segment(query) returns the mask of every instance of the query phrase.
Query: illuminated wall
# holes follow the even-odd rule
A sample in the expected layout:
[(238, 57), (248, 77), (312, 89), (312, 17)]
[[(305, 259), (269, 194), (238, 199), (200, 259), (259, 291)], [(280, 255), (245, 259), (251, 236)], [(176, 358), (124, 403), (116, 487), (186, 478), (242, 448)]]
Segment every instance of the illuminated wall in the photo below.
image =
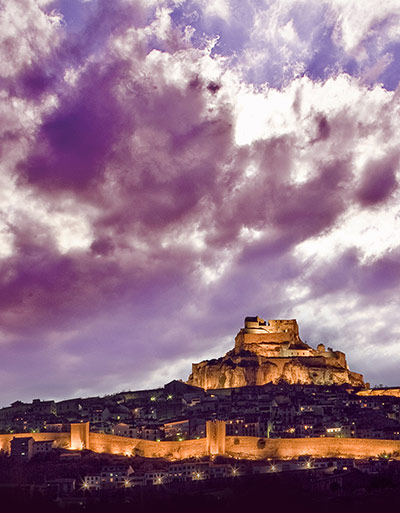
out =
[(206, 437), (207, 443), (206, 447), (207, 451), (207, 454), (214, 455), (225, 454), (226, 429), (226, 425), (225, 421), (217, 420), (213, 421), (206, 421)]
[(361, 391), (357, 393), (357, 395), (364, 396), (389, 396), (400, 397), (400, 387), (396, 387), (398, 388), (377, 389), (370, 389)]
[(152, 458), (158, 457), (170, 460), (179, 460), (187, 458), (221, 454), (237, 458), (250, 459), (291, 459), (306, 455), (316, 458), (331, 457), (362, 458), (374, 457), (384, 454), (391, 454), (400, 460), (400, 440), (359, 439), (349, 438), (312, 438), (290, 439), (261, 439), (257, 437), (243, 437), (225, 436), (225, 423), (222, 421), (210, 422), (207, 427), (207, 438), (194, 440), (158, 442), (104, 434), (88, 432), (88, 424), (71, 425), (71, 432), (61, 433), (27, 433), (0, 435), (0, 449), (10, 452), (10, 442), (13, 437), (23, 437), (30, 436), (36, 441), (55, 440), (56, 446), (67, 448), (87, 448), (95, 452), (130, 456), (137, 455)]
[(54, 440), (56, 443), (56, 447), (70, 448), (70, 432), (63, 432), (49, 433), (30, 433), (8, 434), (0, 434), (0, 449), (10, 453), (10, 441), (15, 437), (21, 438), (22, 437), (32, 437), (36, 441), (45, 441)]
[(90, 445), (89, 434), (89, 421), (84, 423), (72, 423), (70, 426), (70, 448), (74, 450), (88, 449)]
[(397, 453), (397, 458), (400, 458), (400, 440), (359, 439), (351, 438), (310, 438), (288, 439), (262, 439), (255, 437), (226, 437), (226, 455), (243, 458), (256, 459), (270, 458), (275, 459), (292, 459), (304, 455), (308, 455), (317, 458), (339, 457), (348, 458), (356, 458), (360, 459), (364, 458), (375, 457), (384, 453), (389, 454)]
[(166, 441), (158, 442), (97, 433), (90, 433), (90, 450), (97, 452), (104, 452), (112, 454), (137, 455), (148, 457), (156, 457), (165, 458), (171, 460), (178, 460), (197, 456), (201, 457), (207, 455), (207, 439), (185, 440), (181, 442), (177, 441)]

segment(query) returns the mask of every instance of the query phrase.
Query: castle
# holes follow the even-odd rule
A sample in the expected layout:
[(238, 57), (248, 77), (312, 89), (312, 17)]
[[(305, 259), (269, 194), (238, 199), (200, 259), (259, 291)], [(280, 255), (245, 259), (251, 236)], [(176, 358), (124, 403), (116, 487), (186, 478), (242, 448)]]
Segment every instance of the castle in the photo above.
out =
[(294, 384), (340, 385), (345, 383), (359, 387), (365, 387), (362, 375), (349, 370), (344, 352), (335, 351), (320, 344), (314, 349), (300, 339), (298, 324), (295, 319), (285, 320), (272, 320), (266, 321), (258, 316), (245, 318), (244, 326), (236, 335), (234, 349), (221, 358), (214, 360), (197, 363), (192, 365), (192, 372), (187, 383), (207, 389), (226, 388), (284, 382)]

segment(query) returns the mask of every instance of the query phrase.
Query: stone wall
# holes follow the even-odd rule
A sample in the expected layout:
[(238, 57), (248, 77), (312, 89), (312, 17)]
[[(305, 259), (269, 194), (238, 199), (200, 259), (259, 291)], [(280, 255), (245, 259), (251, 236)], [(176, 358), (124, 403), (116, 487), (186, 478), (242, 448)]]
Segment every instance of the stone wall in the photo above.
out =
[(74, 450), (78, 450), (85, 449), (89, 448), (90, 443), (89, 438), (89, 422), (85, 422), (83, 423), (72, 423), (70, 426), (70, 448)]
[[(82, 438), (78, 444), (95, 452), (130, 456), (135, 455), (151, 458), (164, 458), (168, 460), (179, 460), (194, 457), (202, 457), (208, 455), (225, 455), (237, 458), (250, 459), (292, 459), (301, 456), (309, 456), (315, 458), (341, 457), (346, 458), (369, 458), (384, 454), (391, 454), (400, 460), (400, 440), (359, 439), (351, 438), (312, 438), (290, 439), (267, 439), (255, 437), (234, 437), (225, 435), (225, 425), (224, 421), (207, 422), (207, 438), (193, 440), (177, 441), (166, 441), (158, 442), (90, 432), (89, 437), (89, 442), (84, 442), (86, 435), (86, 429), (79, 430), (72, 428), (75, 438), (80, 431)], [(10, 452), (10, 442), (13, 437), (23, 437), (30, 436), (36, 441), (42, 441), (55, 440), (57, 447), (71, 448), (71, 432), (65, 433), (27, 433), (0, 435), (0, 449)]]
[(32, 437), (36, 441), (47, 441), (54, 440), (56, 443), (56, 447), (70, 448), (70, 442), (71, 438), (69, 432), (61, 432), (49, 433), (30, 433), (8, 434), (0, 434), (0, 449), (10, 453), (10, 441), (15, 437), (19, 438), (24, 437)]
[(217, 420), (213, 421), (209, 420), (206, 423), (207, 454), (214, 455), (225, 454), (226, 428), (226, 422), (221, 420)]
[(400, 459), (400, 440), (359, 439), (351, 438), (312, 438), (290, 439), (262, 439), (255, 437), (226, 437), (225, 445), (226, 449), (226, 455), (237, 457), (252, 459), (263, 459), (267, 458), (278, 459), (291, 459), (306, 455), (316, 458), (341, 457), (346, 458), (366, 458), (375, 457), (381, 454), (390, 454), (397, 453), (396, 457)]
[(266, 328), (267, 331), (276, 332), (278, 332), (282, 330), (285, 331), (291, 331), (298, 335), (299, 331), (298, 324), (296, 320), (297, 319), (282, 319), (278, 320), (274, 319), (276, 320), (268, 320), (268, 322)]
[(186, 440), (181, 442), (175, 441), (166, 441), (158, 442), (97, 433), (90, 433), (90, 450), (101, 453), (102, 452), (111, 454), (134, 455), (138, 455), (150, 458), (163, 458), (171, 460), (178, 460), (197, 456), (201, 457), (207, 455), (207, 438), (192, 440)]
[(400, 397), (400, 387), (391, 387), (393, 388), (379, 389), (371, 389), (365, 390), (358, 392), (358, 395), (363, 396), (389, 396)]

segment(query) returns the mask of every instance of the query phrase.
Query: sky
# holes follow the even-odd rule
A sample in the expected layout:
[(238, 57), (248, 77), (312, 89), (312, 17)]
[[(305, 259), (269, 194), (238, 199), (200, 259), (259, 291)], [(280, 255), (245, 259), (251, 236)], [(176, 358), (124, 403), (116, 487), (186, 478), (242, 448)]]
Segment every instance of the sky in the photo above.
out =
[(79, 397), (161, 386), (173, 379), (187, 379), (193, 362), (220, 356), (230, 349), (246, 315), (259, 315), (264, 319), (297, 318), (302, 339), (314, 347), (320, 342), (346, 353), (350, 369), (362, 373), (372, 385), (400, 386), (400, 211), (399, 169), (400, 147), (400, 3), (396, 0), (274, 0), (0, 0), (0, 407), (19, 399)]

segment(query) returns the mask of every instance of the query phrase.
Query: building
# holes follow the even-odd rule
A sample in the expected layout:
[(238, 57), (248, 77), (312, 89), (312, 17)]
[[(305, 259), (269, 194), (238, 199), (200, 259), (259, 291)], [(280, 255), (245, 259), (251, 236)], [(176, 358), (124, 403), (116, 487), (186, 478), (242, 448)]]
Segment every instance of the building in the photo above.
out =
[(131, 466), (118, 465), (120, 466), (115, 466), (103, 467), (100, 474), (101, 482), (101, 488), (105, 488), (122, 487), (126, 486), (127, 482), (129, 481), (129, 477), (133, 474), (133, 470)]
[(31, 437), (15, 437), (10, 441), (11, 451), (10, 455), (15, 458), (24, 461), (29, 461), (33, 456), (37, 454), (50, 453), (54, 447), (56, 443), (52, 440), (46, 441), (36, 441)]
[(238, 419), (228, 420), (226, 422), (226, 436), (253, 436), (257, 437), (260, 436), (260, 421), (247, 421), (242, 418)]
[(10, 452), (11, 457), (21, 460), (25, 461), (29, 461), (33, 457), (34, 453), (34, 439), (31, 437), (15, 437), (10, 441), (11, 450), (11, 454)]
[(166, 440), (181, 440), (189, 438), (190, 430), (190, 424), (189, 419), (184, 419), (182, 420), (177, 420), (170, 422), (164, 423), (164, 434)]

